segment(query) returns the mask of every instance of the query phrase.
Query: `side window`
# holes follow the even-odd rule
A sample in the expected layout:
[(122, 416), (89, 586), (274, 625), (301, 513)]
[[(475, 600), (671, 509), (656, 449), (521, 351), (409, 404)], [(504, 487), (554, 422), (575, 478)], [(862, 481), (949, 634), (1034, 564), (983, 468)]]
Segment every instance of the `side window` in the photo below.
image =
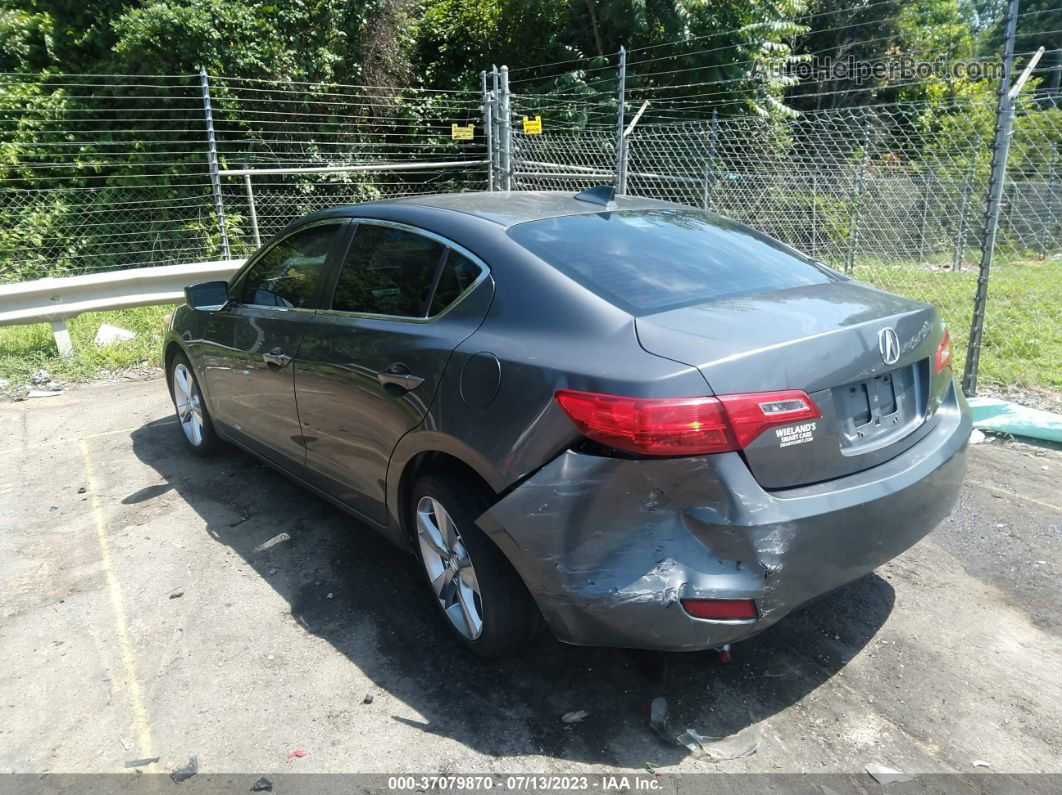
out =
[(446, 249), (443, 245), (427, 237), (392, 227), (364, 223), (359, 225), (337, 283), (332, 303), (333, 310), (407, 317), (425, 317), (430, 295), (439, 263)]
[(447, 260), (442, 271), (436, 291), (433, 298), (429, 314), (433, 316), (443, 311), (451, 304), (470, 286), (476, 281), (482, 269), (471, 260), (454, 250), (450, 250)]
[(318, 280), (340, 224), (327, 224), (313, 227), (294, 233), (269, 249), (250, 270), (243, 282), (239, 299), (243, 304), (284, 307), (306, 307), (311, 305)]

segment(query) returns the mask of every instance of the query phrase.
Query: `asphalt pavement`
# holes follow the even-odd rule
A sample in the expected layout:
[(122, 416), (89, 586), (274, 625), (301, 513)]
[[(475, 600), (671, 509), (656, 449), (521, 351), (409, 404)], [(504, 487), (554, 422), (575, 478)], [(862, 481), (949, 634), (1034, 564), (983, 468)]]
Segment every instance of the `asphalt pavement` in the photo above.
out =
[[(56, 396), (0, 406), (0, 772), (121, 772), (129, 759), (160, 757), (145, 772), (170, 772), (196, 756), (201, 772), (307, 773), (311, 772), (564, 773), (600, 771), (861, 773), (872, 762), (910, 773), (1062, 772), (1062, 480), (1062, 454), (1056, 449), (993, 441), (972, 448), (968, 481), (956, 511), (928, 538), (882, 569), (796, 612), (759, 637), (735, 646), (730, 665), (711, 653), (667, 655), (564, 646), (543, 635), (520, 657), (489, 664), (472, 658), (451, 642), (436, 616), (411, 557), (241, 451), (202, 461), (183, 450), (163, 380), (88, 385)], [(671, 726), (713, 736), (759, 737), (756, 752), (742, 758), (710, 762), (660, 738), (650, 727), (649, 702), (660, 695), (669, 702)], [(561, 716), (581, 709), (586, 718), (567, 724)]]

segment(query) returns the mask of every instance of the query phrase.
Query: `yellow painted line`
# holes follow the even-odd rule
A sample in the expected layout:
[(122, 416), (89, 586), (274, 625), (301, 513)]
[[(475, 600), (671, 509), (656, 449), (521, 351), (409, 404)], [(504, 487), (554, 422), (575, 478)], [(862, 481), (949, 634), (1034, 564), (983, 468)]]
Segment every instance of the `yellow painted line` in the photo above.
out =
[(91, 460), (86, 442), (82, 440), (80, 444), (90, 499), (90, 503), (95, 522), (100, 552), (110, 597), (115, 628), (125, 673), (125, 686), (134, 716), (138, 739), (140, 757), (151, 757), (153, 745), (147, 713), (142, 701), (136, 670), (132, 644), (130, 640), (120, 583), (113, 568), (106, 531), (106, 525), (100, 504), (98, 488), (95, 479)]
[(982, 483), (978, 485), (990, 491), (1028, 502), (1057, 512), (1062, 513), (1062, 506), (1055, 505), (996, 486)]
[[(102, 432), (81, 437), (82, 441), (90, 440), (118, 434), (124, 434), (128, 435), (138, 430), (140, 430), (145, 426), (139, 426), (128, 428)], [(166, 422), (159, 422), (159, 425), (165, 425), (176, 424), (177, 421), (175, 417), (169, 417), (167, 418), (159, 418)], [(152, 422), (157, 422), (159, 421), (149, 421)]]
[[(24, 451), (68, 444), (73, 441), (87, 441), (117, 435), (130, 435), (134, 432), (143, 428), (145, 426), (137, 426), (126, 428), (101, 432), (73, 438), (63, 437), (27, 445), (19, 445), (18, 450)], [(158, 426), (176, 424), (176, 417), (170, 417), (164, 422), (160, 422)], [(6, 448), (0, 448), (1, 453)]]

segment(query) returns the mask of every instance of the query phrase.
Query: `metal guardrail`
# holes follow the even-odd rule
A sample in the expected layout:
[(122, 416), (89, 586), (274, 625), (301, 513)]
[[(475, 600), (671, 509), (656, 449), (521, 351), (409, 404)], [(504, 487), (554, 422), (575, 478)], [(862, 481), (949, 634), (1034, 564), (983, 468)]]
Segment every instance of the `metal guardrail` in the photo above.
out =
[(50, 322), (60, 356), (72, 356), (73, 349), (67, 327), (67, 320), (84, 313), (182, 302), (186, 285), (207, 281), (229, 279), (243, 263), (242, 259), (227, 260), (124, 270), (69, 277), (49, 278), (0, 286), (0, 326)]

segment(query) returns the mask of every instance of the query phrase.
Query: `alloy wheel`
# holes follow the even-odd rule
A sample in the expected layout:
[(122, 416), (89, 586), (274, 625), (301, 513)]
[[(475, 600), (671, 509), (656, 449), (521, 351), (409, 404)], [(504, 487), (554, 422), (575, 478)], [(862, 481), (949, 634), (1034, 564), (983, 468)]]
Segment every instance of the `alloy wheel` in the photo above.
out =
[(483, 632), (483, 617), (482, 598), (475, 570), (457, 526), (439, 501), (429, 496), (423, 496), (418, 503), (416, 513), (417, 532), (422, 559), (434, 592), (444, 612), (457, 631), (470, 640), (476, 640)]
[(194, 378), (184, 363), (178, 363), (173, 369), (173, 390), (177, 416), (183, 431), (191, 444), (197, 447), (202, 444), (204, 421), (200, 394)]

